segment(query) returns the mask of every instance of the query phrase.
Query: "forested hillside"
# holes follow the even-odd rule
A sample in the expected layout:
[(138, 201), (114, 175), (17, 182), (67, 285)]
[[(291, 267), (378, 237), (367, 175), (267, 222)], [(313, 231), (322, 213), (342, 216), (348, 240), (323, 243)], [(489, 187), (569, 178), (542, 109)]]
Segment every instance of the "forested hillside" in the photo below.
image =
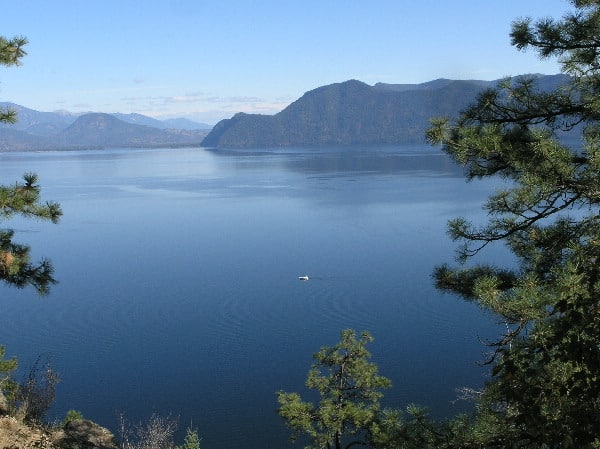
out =
[[(356, 80), (351, 80), (317, 88), (306, 93), (299, 99), (277, 114), (265, 115), (238, 113), (230, 119), (219, 122), (202, 142), (203, 146), (238, 148), (367, 144), (372, 145), (424, 142), (424, 134), (429, 125), (429, 118), (439, 116), (455, 116), (476, 98), (483, 88), (497, 85), (496, 81), (471, 81), (442, 79), (414, 85), (400, 84), (378, 84), (371, 86)], [(537, 85), (542, 90), (549, 90), (566, 81), (568, 77), (564, 75), (545, 76), (537, 75)]]

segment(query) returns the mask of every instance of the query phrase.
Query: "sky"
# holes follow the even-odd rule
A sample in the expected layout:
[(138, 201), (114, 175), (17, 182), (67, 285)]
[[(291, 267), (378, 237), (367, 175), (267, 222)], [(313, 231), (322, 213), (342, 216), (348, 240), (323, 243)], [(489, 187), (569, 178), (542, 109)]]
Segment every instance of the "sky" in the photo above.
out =
[(517, 18), (561, 17), (573, 8), (567, 0), (249, 0), (20, 0), (3, 2), (0, 20), (0, 36), (25, 36), (29, 41), (26, 56), (19, 67), (0, 67), (0, 101), (9, 101), (38, 111), (103, 112), (138, 113), (158, 118), (184, 117), (211, 125), (238, 112), (269, 114), (277, 113), (308, 91), (324, 85), (355, 79), (368, 83), (420, 83), (440, 78), (490, 80), (527, 73), (555, 74), (561, 70), (555, 59), (540, 60), (533, 51), (521, 52), (510, 46), (510, 23)]

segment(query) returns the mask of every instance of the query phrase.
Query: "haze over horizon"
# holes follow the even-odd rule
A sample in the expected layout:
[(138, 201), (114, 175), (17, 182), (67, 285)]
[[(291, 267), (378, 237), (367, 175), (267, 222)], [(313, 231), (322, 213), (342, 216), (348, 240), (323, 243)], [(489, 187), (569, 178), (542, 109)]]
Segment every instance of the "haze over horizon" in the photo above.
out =
[(554, 74), (561, 70), (555, 59), (540, 61), (535, 53), (518, 51), (510, 45), (509, 31), (512, 21), (521, 17), (550, 17), (558, 19), (573, 8), (567, 0), (508, 0), (495, 9), (488, 3), (472, 0), (457, 0), (441, 3), (428, 0), (406, 4), (389, 0), (368, 3), (333, 1), (277, 2), (270, 0), (256, 2), (171, 0), (140, 2), (94, 2), (25, 0), (4, 5), (2, 35), (10, 38), (19, 34), (28, 38), (27, 54), (21, 67), (3, 68), (0, 72), (0, 101), (10, 101), (39, 111), (102, 112), (138, 113), (158, 118), (184, 117), (211, 125), (238, 112), (272, 114), (278, 112), (307, 91), (323, 85), (355, 79), (368, 83), (420, 83), (439, 78), (492, 80), (506, 76), (530, 73)]

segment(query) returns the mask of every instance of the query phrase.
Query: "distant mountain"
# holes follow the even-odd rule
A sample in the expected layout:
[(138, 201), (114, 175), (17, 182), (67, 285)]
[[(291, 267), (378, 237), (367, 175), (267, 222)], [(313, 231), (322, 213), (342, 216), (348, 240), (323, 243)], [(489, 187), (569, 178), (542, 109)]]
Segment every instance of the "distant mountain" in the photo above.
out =
[(42, 149), (47, 148), (47, 142), (44, 137), (33, 135), (16, 129), (0, 128), (0, 152), (13, 151), (27, 151), (33, 149)]
[(110, 115), (112, 115), (120, 120), (127, 123), (140, 125), (144, 125), (160, 129), (166, 128), (165, 124), (160, 120), (139, 114), (135, 113), (126, 114), (122, 113), (114, 113)]
[(14, 130), (18, 130), (25, 131), (30, 134), (43, 136), (55, 133), (69, 126), (76, 118), (76, 116), (63, 113), (45, 112), (36, 111), (17, 104), (6, 102), (0, 102), (0, 109), (4, 110), (9, 109), (17, 112), (17, 122), (14, 124), (0, 124), (0, 129), (7, 128)]
[(77, 147), (91, 146), (96, 147), (151, 146), (164, 145), (199, 144), (206, 133), (197, 132), (186, 130), (168, 130), (155, 128), (147, 125), (134, 124), (123, 121), (111, 114), (101, 113), (89, 113), (81, 116), (72, 124), (55, 137), (55, 141), (62, 147), (72, 146)]
[(114, 116), (127, 123), (145, 125), (160, 129), (170, 129), (193, 130), (211, 130), (213, 126), (202, 123), (198, 123), (188, 119), (184, 118), (157, 119), (134, 113), (127, 114), (119, 113), (113, 113)]
[(193, 130), (208, 130), (212, 129), (212, 125), (209, 125), (204, 123), (200, 123), (184, 118), (172, 118), (168, 119), (163, 119), (162, 122), (167, 125), (168, 128), (184, 129)]
[[(366, 144), (372, 145), (422, 142), (431, 117), (440, 116), (454, 116), (475, 100), (477, 95), (483, 88), (495, 85), (498, 81), (460, 80), (440, 79), (421, 84), (385, 84), (379, 83), (374, 86), (355, 80), (324, 86), (310, 91), (275, 115), (266, 115), (238, 113), (230, 119), (223, 120), (217, 124), (202, 142), (202, 146), (240, 148)], [(569, 78), (564, 75), (546, 76), (537, 74), (537, 82), (540, 89), (548, 89), (567, 82)]]
[[(0, 124), (0, 151), (16, 151), (107, 147), (203, 145), (209, 147), (228, 147), (233, 148), (344, 145), (360, 144), (372, 145), (422, 142), (431, 117), (440, 116), (455, 116), (476, 98), (483, 88), (495, 85), (497, 81), (439, 79), (420, 84), (392, 84), (378, 83), (373, 86), (354, 80), (323, 86), (310, 91), (275, 115), (266, 115), (238, 113), (231, 118), (220, 122), (209, 132), (209, 126), (183, 119), (160, 120), (139, 114), (101, 113), (74, 114), (67, 111), (40, 112), (12, 103), (0, 103), (0, 109), (10, 108), (17, 111), (18, 121), (13, 125)], [(538, 89), (549, 90), (569, 81), (566, 75), (535, 75)]]
[(13, 124), (0, 124), (0, 151), (16, 151), (108, 147), (149, 146), (198, 145), (209, 131), (201, 125), (186, 120), (186, 128), (178, 128), (168, 122), (137, 114), (107, 114), (103, 113), (73, 114), (66, 111), (40, 112), (12, 103), (0, 103), (0, 109), (11, 109), (17, 112), (17, 122)]

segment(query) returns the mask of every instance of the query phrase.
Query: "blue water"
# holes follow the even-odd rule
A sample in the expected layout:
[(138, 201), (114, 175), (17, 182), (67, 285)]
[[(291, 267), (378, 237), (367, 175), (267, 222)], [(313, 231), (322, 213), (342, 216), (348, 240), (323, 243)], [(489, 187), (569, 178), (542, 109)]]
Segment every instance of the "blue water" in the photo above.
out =
[[(0, 184), (15, 183), (26, 170), (38, 172), (44, 198), (60, 202), (65, 214), (59, 225), (16, 219), (3, 225), (17, 229), (16, 240), (30, 244), (35, 258), (51, 258), (59, 281), (48, 297), (40, 298), (32, 291), (0, 286), (0, 343), (27, 368), (41, 354), (49, 354), (61, 379), (50, 418), (59, 419), (72, 408), (116, 432), (119, 413), (134, 423), (148, 418), (153, 412), (178, 417), (182, 431), (190, 422), (199, 429), (203, 449), (271, 449), (289, 447), (288, 432), (276, 411), (275, 393), (279, 390), (303, 392), (312, 354), (322, 346), (337, 343), (341, 329), (369, 330), (376, 339), (370, 348), (381, 374), (391, 378), (394, 386), (385, 393), (385, 405), (404, 408), (410, 401), (425, 405), (439, 418), (468, 409), (469, 404), (456, 400), (455, 387), (481, 385), (488, 371), (478, 366), (487, 348), (480, 341), (495, 337), (500, 331), (495, 318), (456, 297), (435, 291), (430, 275), (436, 264), (453, 261), (455, 244), (446, 237), (446, 220), (459, 215), (483, 221), (482, 202), (495, 187), (494, 182), (465, 182), (461, 170), (435, 148), (418, 146), (380, 148), (340, 148), (249, 151), (212, 151), (200, 148), (146, 149), (0, 154)], [(507, 257), (500, 247), (484, 257)], [(298, 281), (298, 275), (310, 275), (309, 282)]]

